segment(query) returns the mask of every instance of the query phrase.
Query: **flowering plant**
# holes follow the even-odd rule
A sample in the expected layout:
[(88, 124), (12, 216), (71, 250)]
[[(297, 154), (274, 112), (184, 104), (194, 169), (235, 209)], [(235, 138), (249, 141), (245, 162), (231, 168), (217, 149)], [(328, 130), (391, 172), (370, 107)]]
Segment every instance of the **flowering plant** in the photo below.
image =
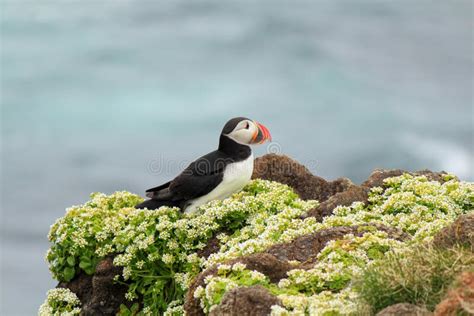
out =
[(52, 316), (50, 315), (59, 316), (68, 316), (79, 315), (81, 310), (80, 307), (80, 302), (76, 295), (68, 289), (64, 288), (56, 288), (48, 291), (46, 301), (40, 306), (39, 311), (39, 316)]
[[(135, 209), (134, 206), (143, 200), (139, 196), (126, 192), (117, 192), (109, 196), (99, 193), (92, 194), (89, 202), (69, 209), (64, 217), (59, 219), (52, 226), (48, 237), (52, 244), (46, 256), (54, 277), (61, 281), (69, 281), (81, 270), (89, 274), (94, 273), (97, 263), (107, 255), (115, 255), (114, 265), (123, 267), (122, 275), (116, 276), (116, 281), (128, 285), (127, 299), (133, 301), (140, 297), (143, 314), (153, 314), (162, 313), (169, 309), (180, 310), (177, 303), (182, 300), (191, 280), (205, 265), (205, 261), (195, 253), (206, 246), (206, 242), (218, 232), (225, 230), (227, 234), (218, 235), (223, 243), (226, 239), (240, 241), (249, 240), (258, 235), (259, 231), (265, 230), (264, 219), (275, 214), (281, 214), (288, 218), (286, 222), (290, 226), (291, 219), (298, 216), (317, 204), (312, 201), (302, 201), (288, 186), (273, 182), (261, 180), (254, 180), (244, 190), (223, 201), (213, 201), (202, 207), (195, 214), (183, 214), (176, 208), (163, 207), (157, 210)], [(127, 308), (122, 307), (122, 313), (127, 314)], [(274, 234), (273, 239), (278, 240), (278, 236)], [(253, 229), (247, 227), (259, 227)]]
[[(126, 315), (134, 314), (145, 315), (183, 315), (183, 298), (193, 277), (216, 263), (219, 267), (217, 275), (211, 276), (193, 293), (207, 313), (218, 305), (227, 291), (240, 286), (261, 285), (279, 298), (284, 306), (272, 306), (273, 315), (331, 315), (356, 313), (358, 295), (352, 284), (353, 278), (361, 274), (363, 269), (384, 257), (385, 253), (430, 240), (435, 233), (455, 220), (460, 214), (471, 212), (474, 207), (474, 184), (460, 181), (448, 175), (443, 183), (430, 181), (425, 177), (406, 174), (385, 180), (385, 188), (378, 187), (371, 190), (368, 203), (356, 202), (349, 206), (340, 206), (320, 223), (314, 218), (301, 218), (308, 210), (318, 205), (317, 201), (303, 201), (286, 185), (263, 180), (254, 180), (240, 192), (225, 200), (209, 202), (193, 214), (183, 214), (176, 208), (163, 207), (157, 210), (135, 209), (134, 206), (143, 200), (139, 196), (126, 192), (117, 192), (109, 196), (99, 193), (93, 194), (90, 201), (82, 205), (73, 207), (51, 227), (49, 238), (52, 244), (46, 257), (54, 277), (61, 281), (71, 281), (80, 270), (92, 275), (97, 264), (104, 256), (115, 255), (114, 264), (123, 268), (123, 274), (116, 276), (116, 281), (128, 285), (127, 299), (136, 303), (129, 309), (123, 305), (119, 313)], [(270, 282), (266, 276), (237, 264), (226, 266), (225, 261), (265, 250), (273, 245), (291, 241), (300, 236), (337, 226), (371, 225), (376, 224), (396, 228), (410, 235), (411, 239), (403, 242), (390, 238), (384, 231), (369, 230), (361, 236), (347, 235), (341, 239), (327, 243), (313, 266), (305, 270), (296, 267), (287, 273), (288, 277), (275, 284)], [(206, 259), (196, 255), (215, 235), (221, 248)], [(41, 310), (48, 310), (53, 314), (64, 307), (49, 296)], [(80, 304), (75, 301), (72, 307), (67, 307), (72, 313)]]
[[(316, 262), (310, 270), (296, 268), (287, 272), (288, 278), (280, 280), (277, 291), (269, 281), (258, 283), (280, 298), (283, 306), (273, 306), (271, 315), (341, 315), (358, 314), (361, 309), (357, 291), (353, 287), (352, 280), (362, 274), (363, 270), (385, 259), (385, 253), (404, 250), (430, 240), (442, 228), (450, 224), (461, 214), (474, 211), (474, 184), (458, 181), (450, 175), (446, 175), (443, 183), (428, 180), (425, 176), (404, 175), (385, 180), (385, 188), (377, 187), (371, 190), (368, 203), (356, 202), (349, 206), (336, 208), (331, 216), (325, 217), (322, 223), (293, 218), (291, 222), (300, 229), (281, 231), (281, 236), (291, 236), (288, 241), (295, 237), (322, 229), (340, 226), (369, 225), (377, 224), (395, 228), (409, 234), (412, 238), (403, 242), (390, 238), (387, 233), (377, 230), (375, 226), (360, 237), (349, 234), (340, 239), (328, 242), (319, 254)], [(246, 286), (244, 282), (237, 276), (223, 278), (218, 275), (206, 279), (206, 285), (203, 289), (198, 288), (194, 294), (201, 299), (202, 306), (207, 312), (218, 304), (227, 290), (239, 286)], [(240, 243), (227, 240), (226, 246), (222, 247), (220, 252), (210, 257), (208, 261), (212, 263), (222, 258), (231, 259), (250, 252), (245, 248), (249, 243), (255, 247), (251, 250), (260, 251), (278, 242), (268, 236), (274, 235), (267, 233), (274, 229), (274, 225), (268, 225), (259, 235)], [(240, 250), (230, 251), (235, 243)]]

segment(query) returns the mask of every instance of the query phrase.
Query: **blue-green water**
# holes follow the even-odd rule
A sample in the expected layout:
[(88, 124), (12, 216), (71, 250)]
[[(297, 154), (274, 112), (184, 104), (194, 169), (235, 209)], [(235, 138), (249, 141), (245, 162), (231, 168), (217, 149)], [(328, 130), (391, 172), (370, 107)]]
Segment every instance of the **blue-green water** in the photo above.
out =
[[(472, 1), (257, 1), (59, 1), (1, 1), (2, 205), (1, 232), (2, 250), (0, 315), (33, 315), (48, 289), (54, 286), (42, 257), (48, 246), (46, 236), (49, 226), (69, 205), (82, 203), (92, 191), (111, 192), (124, 189), (139, 193), (172, 177), (191, 160), (214, 149), (220, 129), (228, 118), (244, 115), (260, 121), (269, 128), (277, 145), (272, 147), (308, 165), (313, 172), (328, 178), (346, 176), (359, 183), (376, 167), (445, 170), (458, 174), (461, 178), (473, 180), (473, 96)], [(264, 154), (267, 148), (258, 148), (257, 155)]]

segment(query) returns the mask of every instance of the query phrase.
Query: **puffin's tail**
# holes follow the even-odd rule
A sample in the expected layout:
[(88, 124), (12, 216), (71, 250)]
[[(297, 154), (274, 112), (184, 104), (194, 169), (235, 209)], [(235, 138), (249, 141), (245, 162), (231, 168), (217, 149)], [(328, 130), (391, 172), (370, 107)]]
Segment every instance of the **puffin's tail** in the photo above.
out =
[(162, 206), (177, 207), (181, 207), (180, 203), (176, 202), (168, 201), (161, 200), (149, 199), (135, 206), (136, 209), (142, 209), (146, 208), (150, 210), (158, 209)]

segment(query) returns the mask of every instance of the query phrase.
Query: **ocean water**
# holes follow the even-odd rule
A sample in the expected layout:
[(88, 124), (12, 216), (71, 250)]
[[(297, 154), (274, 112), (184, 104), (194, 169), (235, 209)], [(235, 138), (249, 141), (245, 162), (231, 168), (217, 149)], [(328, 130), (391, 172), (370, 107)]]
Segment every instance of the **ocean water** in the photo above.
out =
[(49, 289), (55, 286), (43, 258), (48, 245), (46, 236), (50, 225), (63, 214), (66, 207), (86, 201), (91, 192), (125, 190), (139, 193), (173, 177), (193, 159), (215, 149), (220, 130), (228, 118), (243, 115), (262, 122), (270, 129), (275, 143), (255, 149), (257, 156), (269, 151), (287, 154), (305, 164), (315, 173), (329, 179), (345, 176), (356, 182), (362, 182), (375, 167), (452, 171), (465, 180), (474, 180), (473, 107), (473, 10), (471, 1), (272, 1), (111, 1), (1, 0), (1, 247), (1, 315), (34, 315)]

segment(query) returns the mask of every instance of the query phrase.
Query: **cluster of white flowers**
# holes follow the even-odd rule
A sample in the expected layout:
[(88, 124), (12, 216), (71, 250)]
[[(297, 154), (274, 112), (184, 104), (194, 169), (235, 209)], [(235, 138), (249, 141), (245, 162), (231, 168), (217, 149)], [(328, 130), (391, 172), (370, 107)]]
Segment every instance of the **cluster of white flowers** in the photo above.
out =
[(349, 284), (353, 277), (361, 273), (363, 267), (367, 266), (377, 259), (381, 257), (390, 249), (398, 249), (404, 246), (402, 242), (389, 238), (387, 233), (378, 231), (364, 233), (360, 238), (349, 233), (340, 239), (328, 242), (318, 256), (317, 261), (311, 269), (292, 269), (287, 273), (288, 277), (279, 281), (278, 286), (271, 284), (266, 276), (259, 272), (246, 270), (245, 264), (237, 263), (233, 265), (217, 264), (217, 274), (206, 277), (204, 287), (198, 287), (194, 293), (194, 297), (200, 300), (202, 309), (207, 312), (219, 303), (226, 291), (237, 287), (259, 284), (265, 287), (272, 293), (276, 294), (281, 301), (283, 306), (273, 306), (271, 315), (321, 315), (335, 313), (346, 314), (350, 312), (355, 312), (357, 306), (355, 298), (356, 294), (351, 288)]
[(81, 303), (76, 294), (72, 292), (66, 288), (56, 288), (48, 291), (46, 301), (40, 306), (38, 314), (40, 316), (68, 316), (79, 315), (81, 310), (80, 307)]
[[(184, 309), (183, 302), (180, 300), (175, 300), (168, 304), (167, 308), (163, 315), (166, 316), (181, 316), (185, 314)], [(150, 316), (151, 316), (154, 314), (150, 314)]]
[(222, 264), (217, 264), (217, 275), (208, 275), (204, 281), (204, 286), (197, 287), (193, 294), (194, 298), (199, 299), (201, 307), (205, 313), (209, 312), (219, 304), (226, 292), (243, 285), (248, 286), (260, 284), (260, 285), (271, 286), (268, 277), (257, 271), (246, 269), (246, 265), (242, 263), (236, 263), (232, 265)]
[(474, 184), (469, 182), (462, 182), (452, 179), (442, 184), (436, 181), (428, 181), (425, 176), (413, 176), (408, 173), (401, 176), (386, 179), (385, 183), (388, 187), (385, 191), (381, 188), (372, 189), (369, 199), (369, 205), (358, 202), (346, 207), (340, 206), (335, 209), (333, 215), (325, 218), (323, 222), (323, 227), (345, 226), (365, 224), (369, 222), (382, 224), (386, 226), (398, 228), (412, 235), (414, 242), (426, 241), (431, 239), (434, 234), (451, 223), (461, 214), (474, 209)]
[[(160, 295), (162, 300), (181, 299), (194, 276), (199, 273), (205, 264), (205, 260), (197, 255), (196, 251), (205, 247), (208, 240), (219, 231), (225, 230), (229, 235), (221, 233), (220, 237), (236, 241), (235, 236), (240, 235), (240, 241), (253, 238), (272, 225), (274, 233), (273, 240), (287, 240), (291, 232), (303, 229), (290, 220), (301, 215), (317, 203), (303, 201), (286, 185), (263, 180), (254, 180), (242, 191), (223, 201), (213, 201), (203, 206), (195, 214), (183, 214), (176, 208), (163, 207), (157, 210), (135, 209), (134, 206), (143, 200), (139, 196), (126, 192), (117, 192), (109, 196), (99, 193), (93, 194), (90, 201), (82, 205), (70, 208), (64, 217), (58, 220), (51, 228), (49, 235), (52, 246), (46, 256), (54, 276), (59, 280), (68, 281), (81, 269), (91, 274), (100, 259), (109, 254), (117, 254), (114, 259), (114, 265), (123, 267), (122, 276), (115, 281), (126, 281), (131, 284), (125, 298), (135, 300), (140, 292), (143, 299), (143, 307), (155, 313), (162, 313), (163, 304), (155, 295)], [(261, 244), (248, 252), (260, 251)], [(253, 273), (254, 278), (263, 277)], [(268, 226), (267, 221), (275, 223)], [(273, 218), (268, 217), (279, 214)]]
[[(318, 254), (317, 261), (311, 269), (294, 269), (287, 272), (288, 278), (280, 280), (278, 287), (285, 293), (278, 296), (282, 301), (286, 311), (292, 315), (304, 314), (319, 315), (334, 313), (347, 314), (354, 312), (357, 306), (354, 299), (355, 293), (350, 286), (350, 282), (353, 278), (361, 273), (363, 268), (368, 266), (375, 260), (382, 257), (389, 250), (399, 249), (404, 246), (402, 242), (389, 238), (385, 232), (376, 231), (366, 233), (359, 237), (349, 234), (340, 239), (328, 242), (324, 249)], [(274, 314), (278, 315), (282, 313), (283, 307), (274, 309)], [(295, 290), (299, 291), (300, 295), (291, 295)]]
[[(52, 225), (49, 235), (52, 246), (46, 256), (54, 276), (58, 279), (68, 281), (81, 269), (91, 274), (99, 260), (109, 254), (116, 254), (113, 264), (123, 267), (123, 273), (116, 281), (125, 280), (130, 284), (127, 299), (134, 300), (141, 295), (144, 314), (156, 314), (179, 315), (183, 310), (182, 299), (193, 277), (201, 271), (215, 264), (220, 264), (217, 275), (207, 278), (205, 286), (197, 289), (194, 294), (208, 313), (219, 302), (225, 293), (235, 287), (252, 284), (261, 284), (282, 300), (284, 307), (274, 307), (272, 311), (275, 315), (298, 314), (318, 314), (322, 311), (345, 313), (353, 309), (355, 299), (350, 280), (366, 266), (389, 250), (403, 247), (403, 243), (389, 238), (382, 232), (368, 232), (359, 238), (349, 235), (337, 241), (329, 242), (319, 255), (317, 263), (309, 270), (298, 269), (298, 262), (291, 262), (296, 267), (278, 285), (271, 283), (266, 276), (256, 271), (247, 270), (243, 264), (226, 265), (221, 263), (241, 256), (263, 251), (276, 244), (291, 241), (298, 237), (327, 228), (375, 223), (400, 229), (413, 237), (407, 244), (429, 240), (438, 231), (453, 221), (461, 214), (474, 209), (474, 184), (455, 180), (453, 176), (446, 176), (445, 183), (429, 181), (423, 176), (406, 175), (385, 180), (386, 188), (372, 188), (367, 205), (358, 201), (350, 206), (337, 208), (320, 223), (314, 218), (300, 218), (310, 209), (318, 205), (317, 201), (303, 201), (286, 185), (263, 180), (254, 180), (242, 191), (225, 200), (209, 202), (193, 214), (183, 214), (176, 208), (163, 207), (157, 210), (135, 209), (135, 205), (142, 201), (142, 197), (126, 192), (117, 192), (109, 196), (100, 193), (92, 194), (90, 202), (68, 209), (65, 216)], [(206, 260), (195, 253), (206, 246), (206, 242), (217, 234), (221, 249)]]
[(346, 288), (336, 293), (329, 291), (324, 291), (314, 295), (308, 296), (301, 295), (283, 294), (278, 296), (284, 307), (277, 305), (272, 306), (271, 312), (271, 316), (322, 315), (356, 315), (359, 307), (357, 293), (350, 288)]
[(218, 236), (222, 245), (220, 251), (211, 255), (204, 264), (207, 267), (219, 262), (245, 255), (263, 251), (273, 245), (277, 243), (289, 242), (300, 236), (311, 233), (321, 228), (323, 224), (316, 222), (315, 218), (311, 217), (304, 219), (299, 218), (310, 209), (317, 206), (317, 201), (299, 201), (299, 207), (289, 206), (285, 207), (279, 212), (274, 214), (265, 212), (260, 212), (249, 216), (247, 220), (248, 224), (239, 231), (239, 234), (235, 234), (231, 236), (223, 235)]
[[(371, 190), (368, 205), (358, 201), (349, 206), (336, 208), (331, 216), (326, 217), (321, 224), (311, 219), (301, 220), (296, 214), (299, 210), (290, 210), (282, 209), (280, 213), (258, 214), (249, 217), (247, 226), (234, 236), (219, 235), (219, 239), (224, 243), (219, 252), (210, 256), (204, 266), (208, 266), (254, 252), (260, 252), (277, 243), (289, 241), (299, 236), (332, 227), (374, 224), (379, 224), (399, 229), (413, 236), (410, 240), (403, 242), (391, 238), (384, 232), (375, 230), (367, 232), (360, 237), (349, 234), (338, 240), (330, 241), (320, 253), (317, 261), (311, 269), (293, 269), (288, 272), (288, 278), (280, 280), (277, 291), (270, 283), (260, 282), (283, 302), (283, 306), (272, 306), (272, 315), (315, 315), (352, 314), (356, 312), (358, 307), (357, 294), (351, 286), (351, 280), (376, 260), (382, 258), (387, 251), (399, 251), (408, 245), (430, 240), (436, 232), (453, 222), (461, 214), (474, 211), (474, 183), (456, 181), (453, 177), (447, 176), (444, 183), (428, 181), (426, 177), (406, 174), (401, 176), (387, 179), (385, 183), (388, 188), (377, 187)], [(201, 299), (201, 306), (207, 311), (212, 310), (213, 304), (218, 304), (227, 289), (249, 284), (236, 277), (232, 277), (219, 275), (223, 271), (229, 270), (228, 266), (220, 264), (218, 276), (211, 276), (206, 279), (206, 286), (195, 291), (195, 297)]]

